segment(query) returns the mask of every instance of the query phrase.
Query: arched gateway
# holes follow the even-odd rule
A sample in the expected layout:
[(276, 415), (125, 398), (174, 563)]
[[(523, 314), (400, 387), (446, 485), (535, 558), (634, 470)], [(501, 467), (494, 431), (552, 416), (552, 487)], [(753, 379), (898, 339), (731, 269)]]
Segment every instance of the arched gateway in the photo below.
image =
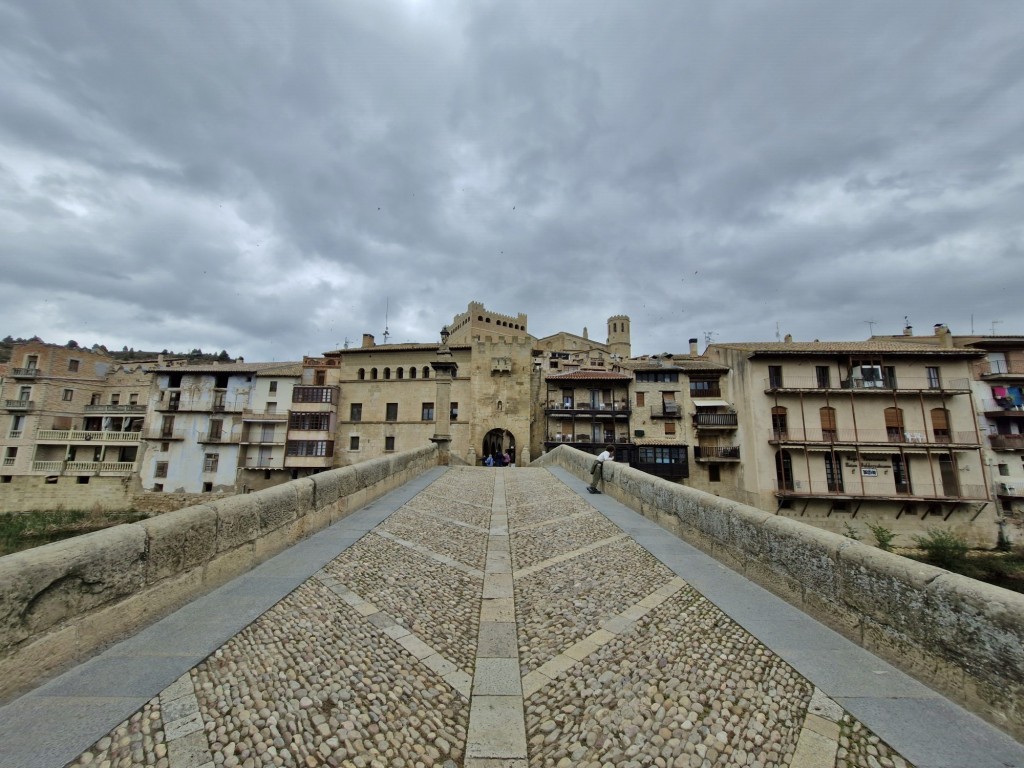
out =
[(507, 450), (514, 464), (516, 457), (516, 443), (514, 435), (510, 431), (498, 428), (491, 430), (484, 436), (482, 448), (481, 459), (486, 459), (487, 456), (501, 455)]

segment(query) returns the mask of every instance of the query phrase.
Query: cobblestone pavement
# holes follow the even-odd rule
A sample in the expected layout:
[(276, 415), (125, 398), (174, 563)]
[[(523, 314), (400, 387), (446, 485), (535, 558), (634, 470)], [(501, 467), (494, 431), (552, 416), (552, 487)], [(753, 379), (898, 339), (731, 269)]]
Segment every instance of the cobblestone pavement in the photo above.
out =
[(453, 468), (68, 765), (114, 767), (401, 766), (542, 766), (598, 768), (633, 766), (852, 766), (901, 768), (909, 763), (546, 470)]

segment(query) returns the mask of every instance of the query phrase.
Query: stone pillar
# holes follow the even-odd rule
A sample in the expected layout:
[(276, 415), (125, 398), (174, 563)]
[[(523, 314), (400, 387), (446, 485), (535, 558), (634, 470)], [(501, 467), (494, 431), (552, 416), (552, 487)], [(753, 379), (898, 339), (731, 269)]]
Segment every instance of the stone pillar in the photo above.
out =
[(440, 452), (439, 460), (441, 464), (447, 465), (450, 461), (450, 446), (451, 440), (450, 429), (451, 383), (457, 372), (458, 367), (452, 358), (448, 343), (449, 332), (447, 326), (441, 330), (441, 344), (438, 349), (437, 359), (430, 364), (435, 372), (436, 389), (435, 402), (435, 434), (430, 440), (438, 445)]

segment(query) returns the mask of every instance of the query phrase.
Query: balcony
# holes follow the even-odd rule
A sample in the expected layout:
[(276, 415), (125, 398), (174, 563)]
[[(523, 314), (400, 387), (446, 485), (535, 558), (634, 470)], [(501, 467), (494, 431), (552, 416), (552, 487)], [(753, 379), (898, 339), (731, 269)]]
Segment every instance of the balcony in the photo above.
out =
[(987, 417), (994, 418), (1024, 419), (1024, 406), (1016, 405), (1013, 400), (1008, 397), (997, 399), (981, 399), (980, 404), (981, 408)]
[(265, 422), (275, 422), (286, 421), (288, 418), (288, 411), (279, 412), (277, 411), (258, 411), (251, 409), (243, 409), (242, 414), (243, 421)]
[(92, 462), (70, 461), (32, 461), (32, 472), (44, 472), (50, 474), (81, 473), (107, 475), (131, 475), (135, 466), (135, 462)]
[(977, 434), (972, 431), (950, 432), (946, 434), (936, 434), (932, 432), (897, 431), (862, 429), (850, 429), (828, 430), (795, 428), (783, 431), (773, 430), (769, 432), (768, 441), (773, 444), (818, 444), (882, 446), (902, 445), (919, 446), (964, 446), (973, 448), (980, 447)]
[(703, 413), (699, 412), (693, 415), (693, 425), (695, 429), (702, 430), (732, 430), (737, 428), (738, 424), (738, 415), (735, 413)]
[(17, 379), (35, 379), (38, 374), (38, 369), (34, 367), (30, 367), (28, 368), (15, 368), (11, 369), (11, 377)]
[(570, 401), (564, 401), (560, 404), (555, 401), (549, 401), (545, 413), (550, 416), (576, 416), (585, 415), (612, 418), (627, 418), (632, 412), (630, 405), (626, 402), (593, 404), (589, 403), (577, 403)]
[(147, 409), (145, 405), (135, 404), (91, 404), (85, 406), (85, 413), (102, 413), (106, 414), (115, 413), (145, 413)]
[(218, 432), (220, 433), (199, 433), (197, 439), (197, 443), (214, 444), (231, 444), (239, 442), (239, 436), (228, 433)]
[(703, 398), (718, 398), (722, 397), (720, 384), (717, 382), (709, 382), (709, 385), (705, 387), (696, 387), (692, 386), (693, 382), (691, 382), (690, 393), (690, 397), (695, 400)]
[(15, 399), (11, 400), (4, 400), (4, 408), (11, 411), (26, 411), (34, 409), (35, 405), (35, 402), (31, 400), (19, 399)]
[(699, 446), (694, 446), (694, 456), (696, 461), (701, 463), (710, 462), (736, 462), (740, 461), (740, 446)]
[(69, 430), (38, 430), (36, 434), (38, 442), (55, 442), (66, 443), (89, 442), (93, 441), (107, 443), (136, 443), (143, 439), (142, 432), (89, 431)]
[(286, 456), (284, 460), (284, 468), (330, 468), (333, 464), (333, 456)]
[(650, 411), (650, 419), (678, 419), (682, 418), (682, 410), (679, 403), (675, 402), (663, 402), (662, 404), (651, 406)]
[(918, 501), (986, 501), (990, 497), (984, 485), (961, 485), (957, 488), (945, 487), (924, 481), (907, 484), (897, 484), (892, 480), (844, 478), (842, 482), (829, 481), (823, 478), (810, 481), (798, 480), (782, 484), (775, 480), (774, 489), (776, 496), (783, 498), (819, 498)]
[(152, 430), (144, 434), (142, 439), (146, 440), (169, 441), (176, 441), (184, 439), (184, 433), (180, 430), (165, 430), (159, 429), (157, 430)]
[[(286, 441), (284, 436), (275, 436), (252, 435), (241, 438), (241, 444), (246, 445), (269, 446), (279, 446), (284, 445)], [(324, 431), (317, 433), (310, 433), (311, 437), (307, 438), (305, 433), (298, 436), (289, 433), (289, 437), (293, 439), (316, 439), (328, 433)]]
[(981, 368), (979, 374), (981, 379), (986, 380), (1004, 378), (1024, 378), (1024, 362), (1015, 360), (1007, 361), (987, 361), (981, 364)]
[(679, 462), (675, 463), (631, 463), (632, 467), (649, 474), (671, 480), (676, 480), (685, 478), (689, 476), (688, 464), (684, 462)]
[(1003, 450), (1007, 451), (1024, 450), (1024, 434), (990, 434), (989, 439), (991, 447), (995, 450)]
[(923, 377), (892, 377), (884, 376), (880, 379), (857, 379), (853, 378), (841, 379), (838, 386), (830, 382), (823, 382), (811, 377), (793, 377), (787, 376), (780, 380), (769, 378), (764, 379), (765, 393), (821, 393), (830, 392), (880, 394), (904, 393), (945, 394), (970, 393), (970, 379), (965, 377), (946, 380)]
[(7, 467), (8, 466), (14, 466), (16, 461), (16, 457), (11, 456), (9, 457), (3, 457), (3, 466)]

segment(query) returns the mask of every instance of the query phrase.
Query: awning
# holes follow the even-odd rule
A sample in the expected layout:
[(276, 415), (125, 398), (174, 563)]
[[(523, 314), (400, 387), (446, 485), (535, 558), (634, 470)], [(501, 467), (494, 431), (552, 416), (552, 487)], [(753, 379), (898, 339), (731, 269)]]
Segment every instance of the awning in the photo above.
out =
[(722, 399), (704, 398), (693, 398), (692, 401), (696, 407), (730, 407), (730, 403)]

